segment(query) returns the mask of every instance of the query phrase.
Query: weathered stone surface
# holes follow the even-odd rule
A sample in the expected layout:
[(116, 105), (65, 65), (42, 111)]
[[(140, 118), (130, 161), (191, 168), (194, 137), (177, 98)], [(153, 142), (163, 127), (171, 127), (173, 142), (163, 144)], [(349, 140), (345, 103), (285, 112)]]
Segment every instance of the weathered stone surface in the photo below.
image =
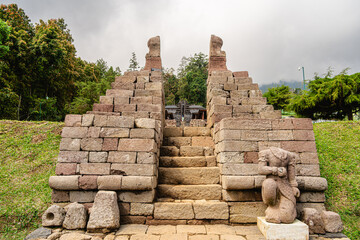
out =
[(135, 126), (136, 128), (140, 128), (155, 129), (155, 121), (154, 119), (146, 118), (137, 118), (139, 119), (135, 119)]
[(152, 215), (154, 210), (154, 206), (153, 204), (143, 203), (131, 203), (130, 208), (130, 214), (133, 215)]
[(145, 234), (148, 228), (148, 226), (147, 225), (137, 224), (133, 224), (129, 225), (122, 225), (118, 231), (117, 230), (116, 235), (128, 235), (141, 234)]
[(122, 179), (121, 189), (124, 190), (151, 190), (155, 188), (156, 186), (156, 179), (155, 177), (137, 176), (123, 176)]
[(321, 217), (323, 221), (326, 232), (334, 233), (341, 232), (343, 229), (343, 225), (341, 220), (340, 215), (334, 212), (328, 211), (322, 211), (321, 213)]
[(260, 230), (267, 240), (268, 239), (283, 239), (304, 240), (308, 240), (309, 238), (309, 233), (308, 226), (302, 222), (296, 219), (294, 223), (288, 224), (278, 224), (270, 223), (266, 222), (265, 218), (264, 217), (260, 217), (258, 218), (257, 219), (257, 224)]
[(244, 151), (248, 151), (252, 152), (254, 151), (258, 151), (258, 146), (257, 142), (253, 141), (231, 141), (225, 140), (223, 141), (218, 143), (215, 148), (216, 152), (229, 152)]
[(85, 138), (81, 139), (81, 149), (87, 151), (101, 151), (102, 147), (103, 139), (101, 138)]
[(98, 176), (80, 176), (79, 179), (79, 188), (85, 190), (90, 190), (97, 189), (97, 180)]
[(81, 117), (81, 115), (71, 114), (67, 114), (65, 117), (65, 126), (68, 127), (77, 127), (81, 126), (82, 115)]
[(81, 163), (80, 166), (80, 174), (89, 175), (109, 175), (110, 173), (110, 163)]
[(89, 162), (92, 163), (106, 163), (107, 161), (108, 153), (106, 152), (89, 152)]
[(135, 112), (136, 110), (136, 104), (117, 104), (119, 105), (114, 105), (114, 112), (122, 112), (126, 111), (131, 112)]
[(130, 132), (130, 138), (137, 138), (150, 139), (154, 139), (155, 137), (155, 130), (153, 129), (144, 129), (138, 128), (136, 129), (131, 129)]
[(188, 239), (191, 240), (219, 240), (219, 235), (209, 234), (207, 235), (190, 235)]
[(102, 146), (102, 150), (105, 151), (116, 151), (118, 149), (118, 145), (119, 139), (115, 138), (104, 138), (104, 141)]
[(203, 147), (185, 146), (181, 146), (180, 149), (180, 155), (183, 156), (203, 156), (204, 154), (204, 149)]
[(230, 210), (230, 222), (233, 223), (254, 223), (257, 221), (257, 217), (261, 216), (265, 216), (265, 212), (266, 206), (264, 203), (260, 202), (231, 202), (230, 204), (229, 202)]
[(149, 152), (151, 153), (145, 152), (138, 152), (137, 154), (137, 158), (136, 162), (140, 164), (153, 164), (157, 163), (157, 155), (155, 153)]
[(179, 148), (175, 146), (161, 146), (160, 151), (160, 155), (163, 156), (178, 156), (180, 152)]
[(99, 191), (96, 195), (95, 199), (94, 204), (91, 211), (89, 221), (87, 225), (87, 229), (91, 231), (104, 228), (107, 229), (115, 229), (120, 227), (120, 217), (118, 205), (116, 192), (110, 191)]
[(197, 156), (193, 157), (167, 157), (163, 156), (165, 157), (160, 157), (160, 166), (165, 167), (203, 167), (207, 166), (207, 164), (206, 157), (202, 156), (202, 157)]
[(176, 225), (177, 233), (190, 234), (188, 235), (197, 234), (206, 234), (206, 230), (204, 225)]
[(309, 229), (309, 233), (312, 234), (316, 233), (321, 234), (325, 234), (325, 230), (323, 221), (319, 213), (316, 209), (310, 208), (304, 208), (302, 213), (301, 216), (301, 221), (308, 225)]
[(62, 130), (62, 134), (60, 135), (64, 138), (82, 138), (86, 137), (88, 129), (87, 127), (64, 127)]
[(255, 188), (255, 178), (252, 176), (222, 176), (222, 185), (224, 189), (231, 190), (238, 190), (251, 189)]
[(227, 190), (222, 190), (222, 199), (228, 202), (244, 202), (248, 201), (252, 202), (257, 201), (262, 201), (261, 195), (261, 191), (247, 190), (238, 191), (240, 190), (231, 191)]
[(196, 136), (210, 136), (210, 128), (204, 127), (184, 127), (184, 136), (191, 136), (189, 137)]
[(311, 176), (320, 177), (320, 170), (319, 165), (306, 165), (298, 164), (296, 167), (296, 175), (303, 176)]
[(207, 234), (235, 234), (235, 230), (232, 226), (221, 224), (214, 224), (212, 225), (206, 225)]
[(220, 165), (222, 175), (257, 175), (258, 173), (258, 168), (257, 164), (239, 164), (228, 163)]
[(114, 105), (127, 104), (131, 103), (129, 102), (130, 98), (128, 97), (114, 97)]
[(79, 189), (78, 182), (79, 176), (50, 176), (49, 181), (49, 185), (52, 189), (61, 190), (75, 190)]
[(77, 202), (86, 203), (93, 202), (95, 197), (96, 193), (95, 191), (70, 191), (70, 202)]
[(65, 219), (63, 223), (63, 227), (67, 229), (82, 229), (86, 227), (87, 219), (87, 211), (85, 207), (81, 204), (75, 203), (71, 203), (66, 207), (67, 209)]
[(244, 153), (236, 152), (220, 152), (217, 156), (217, 162), (222, 163), (243, 163), (244, 161)]
[(64, 220), (66, 212), (65, 211), (63, 208), (56, 205), (52, 205), (46, 210), (42, 216), (42, 226), (47, 227), (61, 226)]
[(159, 183), (176, 184), (216, 184), (220, 182), (219, 175), (219, 168), (215, 167), (190, 167), (186, 168), (159, 168)]
[(97, 183), (99, 191), (100, 190), (121, 190), (122, 176), (114, 175), (110, 175), (108, 176), (99, 176), (97, 179)]
[(164, 137), (179, 137), (183, 136), (183, 130), (182, 128), (174, 127), (165, 127), (164, 130)]
[(74, 232), (72, 233), (65, 233), (65, 234), (61, 236), (59, 240), (92, 240), (92, 236), (83, 234), (81, 233)]
[(197, 219), (228, 219), (229, 217), (229, 209), (227, 203), (223, 202), (202, 201), (194, 201), (193, 206), (196, 220)]
[(297, 183), (298, 181), (299, 188), (304, 190), (311, 191), (324, 191), (326, 190), (328, 186), (326, 178), (318, 177), (297, 176), (296, 179)]
[(193, 210), (192, 205), (191, 203), (155, 203), (154, 216), (155, 219), (192, 219), (194, 218), (194, 214)]
[(93, 106), (93, 111), (96, 112), (113, 112), (113, 109), (114, 105), (112, 104), (102, 104), (94, 103)]
[(156, 168), (154, 164), (123, 164), (113, 163), (111, 166), (111, 174), (113, 175), (142, 176), (151, 176), (155, 175), (155, 172)]
[(244, 155), (244, 163), (256, 163), (257, 165), (258, 161), (258, 152), (245, 152)]
[(111, 151), (110, 153), (109, 151), (108, 162), (115, 163), (125, 163), (123, 164), (135, 163), (136, 161), (136, 152), (123, 152)]
[(157, 146), (154, 140), (152, 139), (120, 139), (119, 144), (118, 151), (127, 151), (131, 152), (135, 151), (144, 152), (156, 152), (157, 150)]
[(134, 126), (134, 117), (126, 116), (108, 116), (108, 118), (106, 124), (107, 127), (124, 128), (133, 128)]
[(82, 151), (60, 151), (58, 157), (58, 162), (73, 163), (89, 162), (88, 161), (88, 152)]
[(45, 239), (49, 236), (50, 236), (52, 232), (51, 229), (42, 227), (41, 227), (37, 229), (26, 236), (25, 239), (26, 240), (38, 239), (45, 238)]
[(89, 127), (88, 130), (87, 134), (87, 138), (99, 138), (100, 134), (101, 127)]
[(199, 200), (203, 199), (212, 200), (220, 200), (221, 198), (221, 192), (222, 188), (221, 185), (214, 184), (204, 185), (175, 185), (159, 184), (157, 190), (158, 188), (158, 193), (159, 197), (167, 197), (175, 199), (190, 199)]
[(119, 192), (118, 197), (120, 201), (125, 202), (144, 202), (142, 203), (148, 202), (152, 203), (155, 197), (155, 191), (154, 189), (150, 191), (135, 191), (127, 192), (123, 191)]
[(129, 132), (130, 132), (128, 128), (118, 128), (108, 127), (104, 127), (102, 128), (101, 128), (99, 136), (103, 138), (125, 138), (129, 137)]
[(63, 151), (79, 151), (80, 149), (80, 139), (64, 138), (63, 137), (60, 143), (60, 150)]
[(163, 146), (175, 146), (179, 148), (181, 147), (179, 146), (191, 146), (192, 138), (190, 137), (167, 137), (164, 139)]
[(60, 191), (54, 190), (52, 191), (51, 200), (56, 203), (63, 202), (68, 202), (70, 201), (69, 192), (70, 191)]
[(298, 200), (298, 202), (314, 202), (314, 203), (318, 202), (322, 203), (325, 202), (325, 196), (324, 192), (301, 192), (301, 194)]
[(56, 165), (55, 174), (58, 175), (75, 175), (76, 171), (77, 165), (76, 163), (59, 163)]

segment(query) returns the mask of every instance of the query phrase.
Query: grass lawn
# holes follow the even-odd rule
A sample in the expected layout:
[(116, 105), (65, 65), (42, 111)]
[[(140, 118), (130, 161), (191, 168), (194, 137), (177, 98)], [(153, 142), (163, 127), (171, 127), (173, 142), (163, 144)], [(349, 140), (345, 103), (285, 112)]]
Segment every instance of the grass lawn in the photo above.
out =
[[(49, 176), (53, 175), (57, 159), (59, 143), (61, 139), (60, 133), (64, 123), (48, 122), (34, 122), (0, 121), (0, 177), (1, 181), (0, 188), (0, 239), (22, 239), (30, 232), (40, 226), (42, 214), (51, 203), (51, 190), (48, 186)], [(355, 122), (342, 122), (320, 123), (314, 124), (314, 128), (322, 176), (328, 179), (329, 188), (326, 192), (326, 204), (328, 209), (340, 213), (345, 226), (345, 234), (353, 240), (360, 239), (360, 134), (360, 121)]]

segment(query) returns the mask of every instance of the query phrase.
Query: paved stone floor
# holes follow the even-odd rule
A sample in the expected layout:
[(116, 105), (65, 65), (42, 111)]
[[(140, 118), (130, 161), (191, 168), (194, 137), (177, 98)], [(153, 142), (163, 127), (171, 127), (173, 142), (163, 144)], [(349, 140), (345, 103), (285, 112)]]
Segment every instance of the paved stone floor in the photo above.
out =
[[(62, 231), (60, 240), (136, 240), (265, 240), (265, 239), (259, 230), (256, 225), (240, 226), (218, 225), (179, 225), (175, 226), (169, 225), (148, 225), (130, 224), (128, 225), (122, 225), (118, 231), (105, 234), (87, 233), (79, 231)], [(330, 238), (323, 236), (312, 235), (309, 240), (325, 240), (329, 239), (333, 240), (340, 239), (344, 240), (349, 238), (337, 238), (333, 236)]]

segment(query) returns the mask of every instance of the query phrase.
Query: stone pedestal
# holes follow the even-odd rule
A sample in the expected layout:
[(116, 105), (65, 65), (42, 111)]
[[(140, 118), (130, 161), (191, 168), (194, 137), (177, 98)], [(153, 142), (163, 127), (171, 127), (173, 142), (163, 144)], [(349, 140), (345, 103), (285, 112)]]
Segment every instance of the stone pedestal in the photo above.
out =
[(259, 229), (262, 233), (265, 236), (266, 240), (308, 240), (309, 238), (309, 231), (308, 226), (304, 223), (296, 219), (293, 224), (278, 224), (270, 223), (266, 222), (265, 217), (258, 217), (257, 220), (257, 225)]

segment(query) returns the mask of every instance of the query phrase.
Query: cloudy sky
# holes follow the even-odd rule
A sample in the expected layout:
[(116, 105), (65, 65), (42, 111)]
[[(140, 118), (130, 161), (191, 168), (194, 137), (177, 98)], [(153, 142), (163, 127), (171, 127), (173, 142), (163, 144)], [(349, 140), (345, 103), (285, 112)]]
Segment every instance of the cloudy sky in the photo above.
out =
[(145, 66), (145, 55), (148, 50), (146, 41), (151, 37), (159, 35), (161, 39), (161, 52), (163, 68), (177, 68), (182, 57), (201, 52), (208, 54), (211, 33), (220, 36), (224, 41), (223, 49), (227, 54), (227, 67), (233, 71), (248, 70), (256, 83), (263, 84), (283, 80), (302, 81), (302, 74), (297, 68), (304, 65), (306, 78), (311, 79), (315, 73), (324, 74), (330, 65), (336, 74), (347, 67), (351, 68), (349, 73), (360, 72), (360, 0), (237, 0), (121, 0), (18, 0), (6, 1), (2, 3), (17, 3), (31, 19), (33, 23), (37, 23), (39, 19), (64, 18), (73, 37), (78, 56), (90, 62), (102, 58), (110, 65), (120, 67), (122, 71), (128, 69), (131, 52), (135, 52), (141, 66)]

